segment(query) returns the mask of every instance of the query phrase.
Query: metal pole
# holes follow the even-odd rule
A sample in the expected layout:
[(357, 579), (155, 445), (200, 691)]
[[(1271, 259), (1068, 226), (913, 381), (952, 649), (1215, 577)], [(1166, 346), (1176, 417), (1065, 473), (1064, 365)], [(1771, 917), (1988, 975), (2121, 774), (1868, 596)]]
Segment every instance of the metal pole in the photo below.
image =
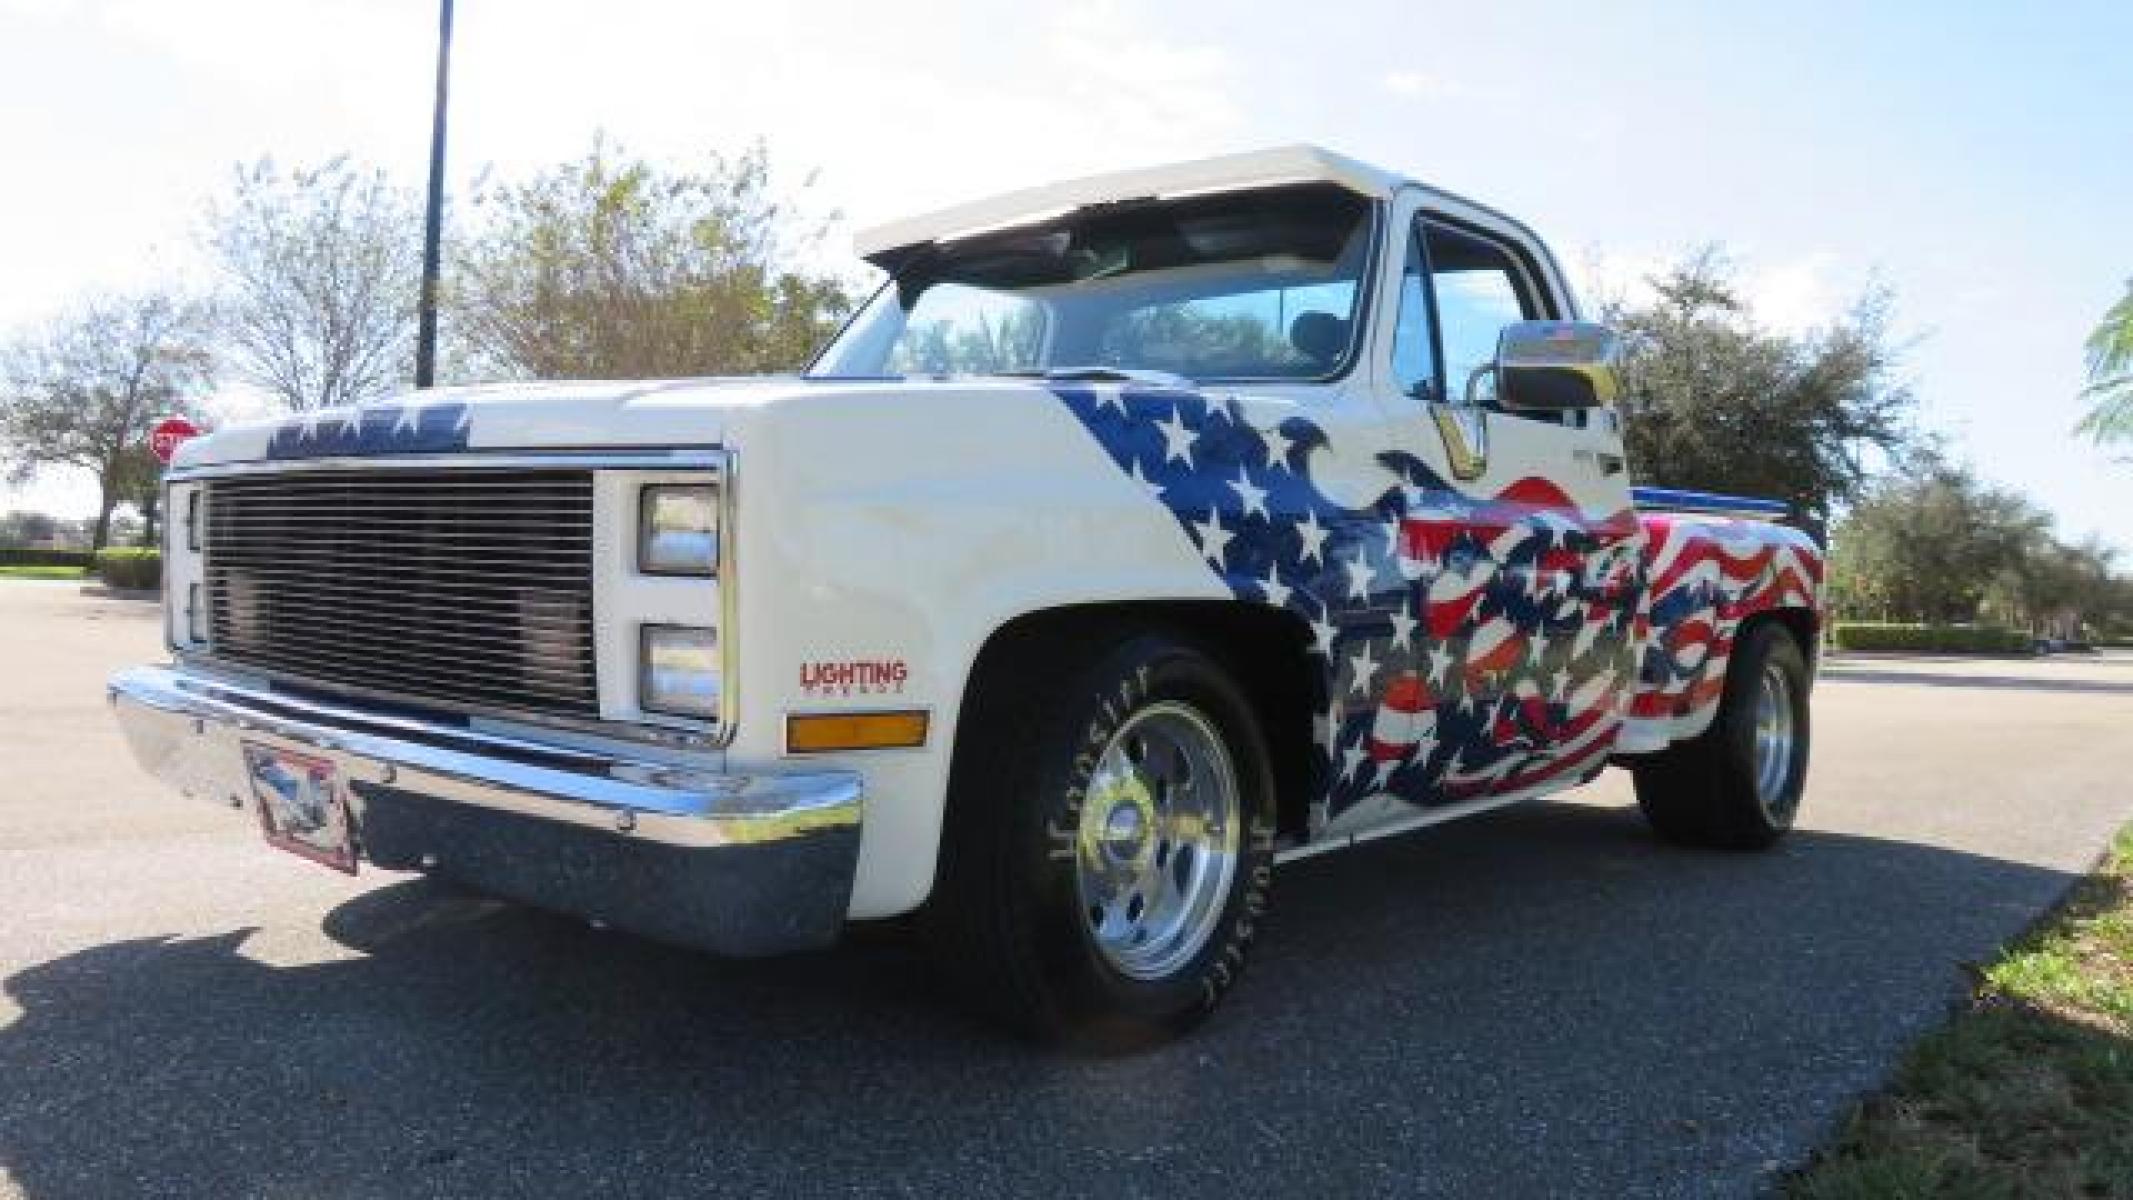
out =
[(431, 153), (430, 157), (414, 386), (425, 389), (434, 386), (437, 324), (437, 305), (441, 249), (441, 222), (443, 201), (449, 67), (454, 0), (441, 0)]

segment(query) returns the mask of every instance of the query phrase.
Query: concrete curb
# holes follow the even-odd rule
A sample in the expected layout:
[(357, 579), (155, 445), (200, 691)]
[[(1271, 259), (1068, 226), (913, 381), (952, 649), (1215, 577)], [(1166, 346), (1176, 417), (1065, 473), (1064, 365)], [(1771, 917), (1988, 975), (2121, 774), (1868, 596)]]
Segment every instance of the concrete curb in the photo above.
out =
[(115, 588), (100, 584), (85, 584), (80, 587), (80, 594), (90, 597), (108, 599), (148, 602), (160, 602), (162, 598), (162, 589), (133, 589)]

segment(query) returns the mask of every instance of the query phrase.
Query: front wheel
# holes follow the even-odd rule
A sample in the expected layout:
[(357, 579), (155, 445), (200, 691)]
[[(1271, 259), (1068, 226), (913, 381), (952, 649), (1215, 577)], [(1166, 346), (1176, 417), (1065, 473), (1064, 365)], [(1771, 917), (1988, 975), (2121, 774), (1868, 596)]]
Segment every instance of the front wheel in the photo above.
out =
[(1221, 666), (1188, 643), (1141, 635), (1112, 648), (1083, 670), (1060, 670), (1041, 656), (1006, 674), (1014, 689), (979, 688), (959, 739), (939, 876), (928, 916), (943, 963), (980, 1005), (1028, 1034), (1105, 1045), (1135, 1044), (1181, 1032), (1209, 1014), (1239, 975), (1270, 883), (1275, 804), (1271, 769), (1250, 704)]
[(1804, 785), (1810, 745), (1807, 668), (1799, 644), (1784, 626), (1765, 622), (1746, 628), (1734, 647), (1717, 715), (1704, 734), (1638, 762), (1634, 768), (1637, 798), (1649, 823), (1661, 836), (1677, 842), (1737, 849), (1759, 849), (1775, 843), (1793, 825)]

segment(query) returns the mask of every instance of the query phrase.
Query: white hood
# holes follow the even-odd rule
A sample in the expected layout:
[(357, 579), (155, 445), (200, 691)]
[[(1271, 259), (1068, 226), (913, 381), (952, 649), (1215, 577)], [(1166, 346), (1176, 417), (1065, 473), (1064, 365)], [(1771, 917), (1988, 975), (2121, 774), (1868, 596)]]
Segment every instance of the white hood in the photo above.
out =
[(381, 402), (234, 425), (183, 444), (174, 465), (183, 468), (268, 459), (356, 457), (518, 449), (537, 450), (723, 445), (748, 414), (784, 397), (840, 386), (805, 382), (792, 375), (684, 380), (506, 383), (409, 393)]

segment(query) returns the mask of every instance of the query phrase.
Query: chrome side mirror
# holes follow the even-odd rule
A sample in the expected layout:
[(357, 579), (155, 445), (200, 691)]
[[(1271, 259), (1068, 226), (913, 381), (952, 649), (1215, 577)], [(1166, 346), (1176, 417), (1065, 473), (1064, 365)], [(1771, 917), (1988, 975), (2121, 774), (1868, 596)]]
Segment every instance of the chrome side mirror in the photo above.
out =
[(1506, 326), (1501, 333), (1494, 368), (1497, 402), (1508, 411), (1553, 412), (1613, 405), (1619, 391), (1618, 367), (1622, 341), (1611, 328), (1597, 323), (1577, 321), (1523, 321)]

